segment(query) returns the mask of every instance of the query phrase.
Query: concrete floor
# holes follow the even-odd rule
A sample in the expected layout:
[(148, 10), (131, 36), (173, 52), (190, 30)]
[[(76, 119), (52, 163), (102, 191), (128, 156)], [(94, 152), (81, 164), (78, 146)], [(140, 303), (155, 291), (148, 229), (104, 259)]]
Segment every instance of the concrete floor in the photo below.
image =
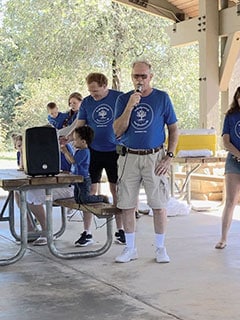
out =
[[(169, 264), (157, 264), (154, 260), (154, 248), (153, 217), (144, 215), (137, 221), (137, 230), (136, 234), (139, 259), (125, 264), (118, 264), (114, 262), (115, 257), (122, 251), (123, 246), (113, 243), (109, 251), (103, 255), (95, 258), (72, 260), (59, 259), (50, 254), (47, 247), (33, 247), (30, 243), (27, 252), (22, 259), (13, 265), (5, 266), (0, 266), (0, 320), (93, 320), (176, 320), (239, 320), (240, 316), (239, 300), (240, 282), (240, 238), (239, 234), (240, 226), (240, 208), (237, 206), (229, 236), (228, 246), (223, 250), (215, 250), (214, 246), (219, 238), (222, 208), (209, 212), (201, 212), (191, 211), (189, 215), (172, 217), (168, 218), (168, 231), (166, 239), (166, 244), (171, 261)], [(78, 238), (83, 226), (80, 214), (76, 214), (67, 224), (67, 229), (61, 238), (56, 241), (57, 246), (63, 250), (74, 250), (73, 242)], [(0, 257), (6, 257), (17, 250), (17, 245), (8, 230), (8, 222), (0, 222)], [(102, 226), (103, 220), (95, 220), (92, 229), (96, 247), (105, 240), (105, 226)], [(54, 208), (54, 227), (58, 230), (60, 213), (58, 208)], [(5, 192), (0, 192), (0, 210), (5, 196)]]
[[(221, 211), (208, 212), (192, 212), (186, 216), (179, 216), (168, 218), (168, 231), (166, 243), (171, 260), (170, 264), (157, 264), (154, 260), (154, 241), (152, 217), (144, 215), (137, 221), (137, 245), (139, 253), (139, 259), (125, 264), (116, 264), (113, 259), (124, 249), (121, 245), (113, 244), (109, 251), (103, 255), (95, 258), (72, 260), (64, 260), (56, 258), (50, 254), (47, 247), (34, 247), (30, 244), (26, 254), (20, 261), (12, 265), (0, 267), (0, 285), (1, 289), (0, 310), (0, 320), (38, 320), (42, 319), (75, 320), (88, 320), (93, 319), (102, 320), (127, 319), (136, 320), (171, 320), (175, 319), (190, 320), (238, 320), (240, 316), (239, 302), (240, 280), (240, 248), (239, 233), (240, 225), (237, 207), (229, 238), (228, 246), (223, 250), (215, 250), (214, 246), (219, 236), (221, 219), (220, 215)], [(72, 250), (73, 244), (82, 230), (81, 216), (77, 214), (67, 225), (67, 230), (57, 242), (58, 247)], [(16, 245), (8, 231), (8, 224), (0, 221), (0, 255), (5, 257), (16, 249)], [(99, 228), (103, 220), (95, 220), (93, 231), (95, 242), (95, 247), (105, 239), (105, 227)], [(59, 208), (54, 208), (54, 215), (55, 227), (59, 225)]]

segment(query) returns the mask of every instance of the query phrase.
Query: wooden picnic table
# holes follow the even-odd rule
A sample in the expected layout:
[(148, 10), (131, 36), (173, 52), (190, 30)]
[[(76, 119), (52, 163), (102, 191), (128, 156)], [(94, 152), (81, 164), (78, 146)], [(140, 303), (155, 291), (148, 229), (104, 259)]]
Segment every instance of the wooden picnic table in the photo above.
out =
[[(0, 265), (6, 265), (11, 264), (17, 261), (22, 258), (27, 248), (27, 238), (28, 234), (27, 229), (27, 214), (26, 191), (33, 189), (45, 189), (46, 198), (45, 199), (47, 219), (47, 232), (48, 246), (51, 252), (53, 246), (53, 242), (52, 221), (52, 188), (61, 188), (66, 187), (73, 183), (80, 182), (83, 180), (82, 176), (73, 175), (69, 174), (60, 174), (53, 176), (34, 176), (36, 177), (27, 176), (23, 171), (19, 171), (15, 169), (0, 169), (0, 187), (5, 190), (10, 192), (14, 191), (18, 191), (20, 196), (20, 236), (21, 244), (18, 251), (14, 255), (9, 258), (0, 258)], [(12, 211), (14, 206), (10, 207), (10, 211), (9, 215), (14, 214)], [(7, 220), (2, 217), (3, 222)]]
[[(207, 165), (215, 163), (224, 163), (226, 159), (227, 158), (223, 157), (212, 156), (210, 157), (178, 157), (174, 158), (171, 165), (170, 180), (170, 184), (171, 196), (174, 197), (175, 179), (176, 179), (178, 175), (175, 170), (176, 165), (184, 165), (185, 167), (185, 175), (184, 180), (183, 187), (181, 191), (181, 192), (185, 191), (183, 189), (186, 188), (187, 203), (191, 205), (191, 178), (195, 176), (193, 176), (196, 170), (201, 166), (205, 164)], [(197, 176), (195, 177), (202, 180), (215, 181), (216, 179), (217, 181), (216, 176), (212, 175), (207, 176), (205, 174), (205, 178), (198, 175), (198, 178)], [(221, 179), (220, 175), (219, 177), (219, 181)], [(182, 175), (180, 174), (179, 174), (180, 177)]]
[[(47, 243), (50, 252), (56, 257), (64, 259), (73, 259), (99, 256), (106, 252), (110, 247), (112, 243), (112, 223), (114, 215), (122, 212), (111, 204), (102, 203), (90, 204), (76, 204), (73, 198), (65, 199), (60, 199), (53, 201), (52, 196), (52, 189), (65, 187), (70, 185), (70, 184), (83, 181), (83, 177), (69, 174), (61, 174), (54, 176), (34, 176), (36, 177), (27, 176), (22, 172), (12, 169), (0, 170), (0, 187), (8, 191), (13, 195), (13, 191), (19, 191), (20, 197), (20, 237), (21, 245), (16, 254), (9, 258), (0, 258), (0, 265), (7, 265), (15, 262), (22, 258), (27, 248), (27, 238), (28, 234), (27, 229), (27, 214), (28, 210), (26, 200), (26, 191), (33, 189), (44, 189), (46, 194), (45, 202), (46, 208)], [(97, 217), (106, 219), (106, 241), (99, 248), (95, 248), (91, 250), (86, 250), (62, 252), (55, 245), (53, 239), (53, 229), (52, 208), (54, 204), (61, 207), (62, 216), (66, 217), (66, 209), (71, 208), (92, 213)], [(14, 216), (13, 201), (13, 197), (12, 195), (9, 210), (9, 219)], [(14, 236), (13, 226), (11, 229), (12, 222), (10, 223), (10, 230)], [(62, 232), (62, 228), (61, 228), (59, 232), (61, 236)], [(6, 221), (3, 217), (2, 217), (2, 221)], [(1, 213), (0, 215), (0, 222), (1, 220)]]

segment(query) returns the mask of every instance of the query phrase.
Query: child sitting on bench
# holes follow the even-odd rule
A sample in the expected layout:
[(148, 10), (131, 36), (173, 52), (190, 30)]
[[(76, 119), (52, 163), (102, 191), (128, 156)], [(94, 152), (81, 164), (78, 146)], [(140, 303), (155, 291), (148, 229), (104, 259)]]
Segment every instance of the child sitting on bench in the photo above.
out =
[(61, 145), (61, 150), (67, 160), (72, 164), (71, 171), (74, 174), (83, 176), (84, 178), (83, 182), (74, 184), (74, 197), (76, 202), (80, 204), (87, 203), (93, 203), (102, 202), (109, 203), (108, 197), (104, 195), (96, 195), (90, 194), (91, 183), (91, 179), (89, 173), (90, 155), (90, 151), (88, 146), (92, 141), (94, 136), (94, 132), (92, 128), (88, 126), (82, 126), (84, 127), (79, 127), (74, 130), (73, 135), (73, 143), (76, 150), (73, 154), (66, 148), (66, 145)]
[[(68, 150), (65, 145), (61, 145), (61, 151), (65, 156), (68, 161), (72, 164), (71, 171), (74, 174), (83, 176), (84, 180), (80, 183), (76, 183), (74, 186), (74, 197), (76, 202), (80, 204), (89, 203), (93, 203), (102, 202), (109, 203), (108, 197), (104, 195), (96, 195), (90, 194), (91, 184), (91, 179), (89, 174), (90, 156), (90, 151), (88, 146), (90, 145), (94, 137), (94, 132), (92, 128), (88, 126), (82, 126), (75, 129), (73, 133), (73, 144), (76, 150), (72, 155)], [(81, 236), (75, 243), (76, 246), (85, 246), (89, 244), (93, 243), (92, 236), (89, 232), (89, 230), (85, 230), (81, 235)], [(84, 215), (83, 218), (84, 221)]]

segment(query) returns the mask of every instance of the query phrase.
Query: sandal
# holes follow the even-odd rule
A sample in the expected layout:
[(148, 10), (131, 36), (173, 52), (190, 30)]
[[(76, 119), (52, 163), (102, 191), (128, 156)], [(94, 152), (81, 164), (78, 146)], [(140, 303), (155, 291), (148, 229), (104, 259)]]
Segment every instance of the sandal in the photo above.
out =
[(224, 242), (221, 241), (217, 243), (215, 247), (215, 249), (224, 249), (225, 248), (227, 244)]

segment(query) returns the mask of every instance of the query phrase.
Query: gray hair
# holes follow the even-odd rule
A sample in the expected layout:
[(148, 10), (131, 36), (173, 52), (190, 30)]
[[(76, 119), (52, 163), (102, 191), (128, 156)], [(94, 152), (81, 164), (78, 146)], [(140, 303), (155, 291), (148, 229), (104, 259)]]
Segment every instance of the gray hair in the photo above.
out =
[(132, 63), (132, 68), (134, 68), (136, 64), (142, 63), (145, 64), (149, 69), (151, 73), (152, 70), (152, 66), (151, 65), (147, 60), (143, 59), (144, 60), (137, 60)]

